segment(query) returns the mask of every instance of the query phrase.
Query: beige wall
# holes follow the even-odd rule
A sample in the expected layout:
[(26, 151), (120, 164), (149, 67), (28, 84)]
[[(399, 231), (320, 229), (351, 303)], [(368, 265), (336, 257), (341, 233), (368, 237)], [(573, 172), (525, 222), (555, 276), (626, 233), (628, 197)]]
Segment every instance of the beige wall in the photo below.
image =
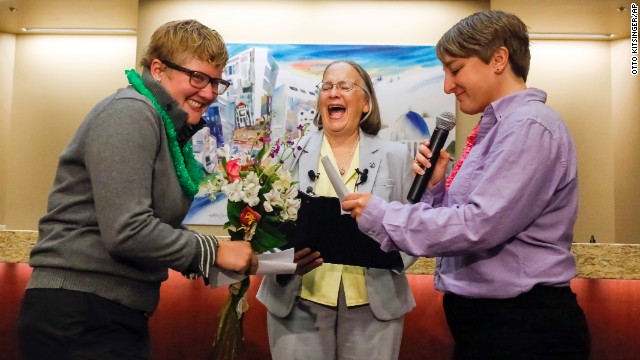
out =
[(638, 183), (640, 171), (640, 164), (638, 160), (640, 152), (640, 76), (630, 76), (630, 38), (612, 42), (611, 47), (612, 108), (610, 125), (604, 120), (601, 128), (608, 125), (612, 127), (613, 138), (612, 142), (613, 158), (614, 215), (616, 234), (616, 242), (625, 243), (631, 243), (638, 242), (640, 231), (640, 222), (637, 218), (640, 214), (640, 187)]
[[(10, 147), (20, 151), (7, 157), (10, 170), (4, 180), (11, 190), (0, 203), (5, 209), (4, 220), (0, 211), (0, 221), (15, 229), (35, 229), (46, 205), (46, 197), (53, 179), (57, 158), (88, 110), (100, 99), (124, 84), (123, 69), (132, 67), (154, 29), (165, 21), (182, 18), (196, 18), (220, 31), (227, 42), (386, 44), (433, 45), (447, 29), (469, 13), (489, 8), (489, 1), (241, 1), (152, 1), (140, 0), (137, 43), (135, 37), (16, 36), (14, 99), (12, 107)], [(529, 85), (547, 90), (550, 104), (563, 116), (574, 137), (578, 151), (580, 180), (580, 210), (575, 241), (584, 242), (593, 234), (599, 242), (610, 242), (637, 239), (638, 229), (630, 214), (638, 214), (638, 190), (621, 177), (630, 171), (638, 176), (640, 169), (632, 163), (640, 145), (638, 137), (638, 77), (630, 78), (626, 67), (620, 67), (617, 60), (626, 50), (623, 42), (535, 41), (532, 47), (533, 59)], [(460, 147), (478, 117), (458, 115), (457, 135)], [(220, 227), (198, 227), (206, 232), (224, 234)], [(0, 72), (0, 86), (6, 86)]]
[(6, 210), (5, 204), (8, 192), (6, 181), (7, 165), (9, 149), (8, 146), (11, 118), (11, 103), (13, 91), (13, 73), (15, 54), (15, 36), (13, 35), (0, 33), (0, 54), (3, 54), (0, 58), (0, 228), (5, 224)]
[(9, 171), (4, 175), (8, 190), (5, 205), (5, 224), (11, 229), (36, 229), (38, 219), (46, 211), (46, 199), (54, 177), (58, 156), (69, 141), (79, 124), (90, 109), (100, 100), (118, 88), (126, 85), (124, 70), (134, 67), (136, 36), (45, 36), (17, 35), (16, 41), (13, 96), (11, 119), (11, 135), (8, 140), (9, 154), (7, 164)]
[(615, 242), (613, 187), (613, 133), (611, 123), (611, 76), (610, 43), (594, 41), (533, 41), (531, 70), (528, 85), (546, 90), (548, 94), (548, 104), (562, 116), (573, 136), (578, 154), (579, 200), (579, 213), (574, 236), (576, 242), (587, 242), (592, 234), (598, 242)]
[(140, 0), (139, 5), (139, 20), (138, 33), (140, 47), (147, 42), (153, 30), (166, 21), (184, 18), (194, 18), (207, 24), (221, 33), (227, 42), (344, 44), (375, 44), (434, 45), (442, 34), (463, 17), (474, 12), (488, 9), (488, 1), (285, 1), (239, 1), (235, 0), (208, 2), (183, 0), (163, 1)]

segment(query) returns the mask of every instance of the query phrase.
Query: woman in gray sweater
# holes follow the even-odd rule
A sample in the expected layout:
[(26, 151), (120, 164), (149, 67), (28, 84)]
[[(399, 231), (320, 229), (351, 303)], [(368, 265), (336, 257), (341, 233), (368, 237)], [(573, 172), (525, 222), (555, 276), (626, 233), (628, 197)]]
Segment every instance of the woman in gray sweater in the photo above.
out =
[(89, 358), (112, 359), (149, 359), (148, 319), (157, 307), (161, 283), (167, 279), (169, 267), (191, 278), (204, 277), (206, 282), (212, 266), (247, 274), (256, 262), (248, 242), (217, 242), (214, 237), (195, 233), (183, 227), (182, 223), (198, 190), (199, 170), (188, 139), (205, 124), (200, 116), (230, 84), (221, 78), (228, 56), (224, 41), (217, 32), (193, 20), (167, 22), (153, 33), (147, 52), (141, 60), (142, 72), (126, 71), (130, 86), (119, 90), (96, 105), (86, 118), (60, 158), (54, 184), (49, 196), (47, 213), (39, 222), (39, 239), (32, 251), (30, 261), (33, 271), (21, 309), (18, 328), (20, 343), (25, 359), (68, 359)]

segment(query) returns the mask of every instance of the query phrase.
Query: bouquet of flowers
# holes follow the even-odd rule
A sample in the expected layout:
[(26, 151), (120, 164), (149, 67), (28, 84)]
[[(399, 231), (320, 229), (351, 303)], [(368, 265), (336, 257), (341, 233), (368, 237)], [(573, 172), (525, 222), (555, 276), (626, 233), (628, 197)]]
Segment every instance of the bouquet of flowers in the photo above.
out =
[[(291, 172), (283, 167), (284, 162), (291, 156), (296, 157), (300, 149), (290, 136), (271, 142), (268, 122), (259, 134), (249, 150), (232, 153), (229, 145), (216, 149), (223, 168), (213, 179), (208, 181), (208, 193), (211, 198), (222, 192), (228, 197), (227, 210), (228, 220), (224, 225), (232, 240), (241, 240), (250, 241), (254, 251), (260, 254), (280, 247), (287, 243), (284, 234), (278, 230), (278, 224), (288, 221), (295, 221), (300, 204), (297, 182), (292, 181)], [(243, 347), (243, 334), (242, 323), (243, 313), (247, 311), (248, 305), (245, 295), (251, 280), (247, 277), (241, 281), (230, 285), (228, 299), (221, 311), (214, 346), (213, 359), (235, 359)]]

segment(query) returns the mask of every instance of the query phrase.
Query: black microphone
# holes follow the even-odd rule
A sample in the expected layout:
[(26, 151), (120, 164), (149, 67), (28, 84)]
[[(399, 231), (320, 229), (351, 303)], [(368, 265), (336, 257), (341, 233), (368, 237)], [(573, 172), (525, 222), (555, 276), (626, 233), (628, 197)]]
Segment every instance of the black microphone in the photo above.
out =
[(432, 152), (432, 156), (430, 159), (431, 167), (425, 169), (421, 164), (421, 166), (425, 171), (423, 175), (416, 175), (407, 196), (408, 201), (413, 204), (417, 203), (422, 197), (426, 189), (426, 186), (433, 173), (433, 171), (439, 158), (441, 149), (443, 148), (450, 130), (452, 130), (455, 126), (455, 115), (450, 112), (444, 112), (436, 117), (436, 127), (430, 139), (430, 143), (429, 148)]

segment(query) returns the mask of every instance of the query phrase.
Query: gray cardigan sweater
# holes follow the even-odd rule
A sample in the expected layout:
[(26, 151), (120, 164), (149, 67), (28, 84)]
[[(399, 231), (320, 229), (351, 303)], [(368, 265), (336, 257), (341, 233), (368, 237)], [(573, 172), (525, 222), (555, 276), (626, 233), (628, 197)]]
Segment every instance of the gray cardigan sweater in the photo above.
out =
[[(168, 267), (177, 271), (200, 271), (196, 265), (201, 256), (200, 236), (181, 226), (193, 199), (183, 194), (175, 173), (162, 120), (150, 101), (130, 86), (119, 90), (96, 105), (87, 116), (60, 157), (54, 184), (49, 196), (47, 214), (39, 221), (39, 239), (31, 253), (30, 264), (34, 269), (27, 288), (60, 288), (92, 293), (140, 311), (152, 312), (158, 307), (160, 283), (168, 278)], [(181, 143), (186, 142), (197, 129), (185, 128), (187, 115), (160, 85), (145, 70), (142, 75), (145, 84), (174, 121)], [(209, 251), (212, 259), (215, 255), (215, 247)]]

